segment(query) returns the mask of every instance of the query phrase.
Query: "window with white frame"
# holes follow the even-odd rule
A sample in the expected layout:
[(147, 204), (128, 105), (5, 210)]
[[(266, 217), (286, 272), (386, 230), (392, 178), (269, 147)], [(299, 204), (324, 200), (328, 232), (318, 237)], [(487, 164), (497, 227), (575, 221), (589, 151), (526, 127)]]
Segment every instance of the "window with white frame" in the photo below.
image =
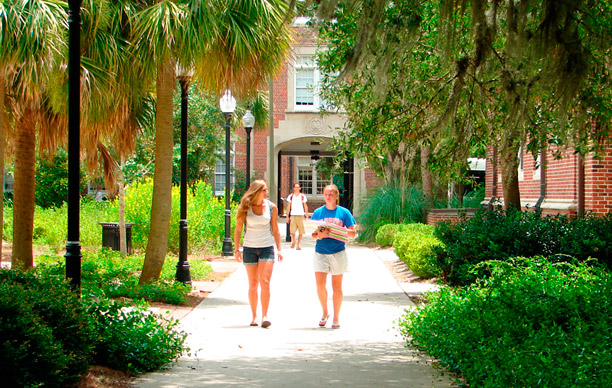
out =
[[(219, 155), (219, 157), (215, 165), (214, 172), (214, 190), (216, 196), (221, 196), (225, 195), (225, 174), (226, 170), (225, 159), (225, 151)], [(234, 175), (234, 156), (233, 151), (230, 155), (230, 191), (234, 189), (235, 184)]]
[(313, 195), (313, 170), (311, 166), (300, 166), (298, 169), (298, 182), (302, 189), (302, 193), (309, 195)]
[(295, 70), (295, 110), (318, 110), (322, 103), (319, 94), (320, 73), (315, 61), (314, 55), (298, 55), (296, 59)]
[(324, 187), (331, 183), (331, 177), (317, 170), (316, 165), (309, 157), (299, 157), (297, 161), (298, 167), (298, 174), (297, 181), (300, 185), (304, 194), (311, 195), (322, 195)]

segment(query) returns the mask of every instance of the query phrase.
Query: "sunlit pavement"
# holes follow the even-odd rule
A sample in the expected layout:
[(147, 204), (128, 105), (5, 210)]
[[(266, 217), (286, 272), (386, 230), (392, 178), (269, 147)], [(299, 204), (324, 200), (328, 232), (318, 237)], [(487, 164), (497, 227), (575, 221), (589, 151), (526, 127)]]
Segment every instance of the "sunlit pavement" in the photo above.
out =
[[(195, 309), (180, 321), (189, 336), (188, 343), (192, 353), (182, 358), (170, 370), (142, 375), (135, 381), (134, 386), (143, 388), (198, 387), (320, 387), (327, 386), (344, 387), (455, 387), (448, 374), (432, 367), (430, 358), (406, 347), (395, 324), (405, 309), (414, 306), (402, 288), (391, 275), (382, 261), (391, 259), (374, 250), (354, 245), (348, 246), (349, 272), (344, 275), (344, 300), (340, 319), (341, 329), (331, 329), (331, 318), (326, 328), (317, 327), (321, 312), (316, 293), (312, 261), (314, 242), (310, 237), (304, 237), (301, 251), (290, 248), (283, 237), (284, 262), (276, 263), (271, 283), (270, 328), (250, 327), (250, 311), (247, 299), (247, 276), (242, 266), (228, 278)], [(280, 224), (283, 235), (285, 224)]]

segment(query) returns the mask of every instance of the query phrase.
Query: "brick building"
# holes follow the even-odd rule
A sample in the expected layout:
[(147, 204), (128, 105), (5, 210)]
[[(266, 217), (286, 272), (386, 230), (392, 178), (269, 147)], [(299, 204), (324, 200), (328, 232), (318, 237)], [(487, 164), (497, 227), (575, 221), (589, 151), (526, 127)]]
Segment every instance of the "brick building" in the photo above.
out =
[[(611, 148), (607, 146), (601, 157), (596, 160), (591, 153), (582, 158), (571, 150), (564, 152), (561, 159), (556, 159), (550, 151), (545, 154), (543, 159), (541, 153), (536, 159), (531, 153), (522, 153), (519, 169), (519, 184), (522, 207), (527, 210), (534, 209), (539, 200), (542, 214), (575, 214), (580, 210), (601, 214), (608, 214), (612, 209), (612, 157)], [(503, 201), (503, 197), (501, 169), (497, 167), (494, 173), (493, 163), (487, 163), (485, 202), (489, 202), (493, 196)], [(488, 157), (489, 162), (495, 159), (491, 148)], [(495, 185), (492, 179), (497, 174), (497, 181)]]
[[(328, 148), (335, 134), (345, 125), (345, 118), (342, 112), (321, 114), (319, 109), (324, 103), (319, 96), (317, 87), (320, 83), (320, 73), (316, 65), (314, 56), (317, 48), (317, 44), (314, 32), (299, 19), (294, 24), (294, 32), (295, 36), (292, 54), (271, 84), (274, 131), (270, 137), (270, 129), (254, 131), (251, 136), (251, 179), (264, 178), (270, 187), (270, 199), (279, 205), (280, 209), (284, 211), (286, 205), (278, 199), (286, 198), (290, 194), (294, 183), (299, 182), (308, 199), (310, 212), (324, 204), (322, 190), (325, 185), (333, 181), (341, 188), (341, 204), (351, 209), (355, 214), (359, 213), (361, 201), (377, 181), (375, 175), (369, 170), (358, 167), (364, 163), (358, 163), (350, 157), (344, 164), (344, 172), (331, 177), (317, 170), (316, 160), (337, 155)], [(234, 168), (238, 171), (246, 171), (246, 131), (238, 131), (234, 151)], [(269, 153), (273, 142), (273, 152)], [(218, 168), (222, 173), (225, 168)]]

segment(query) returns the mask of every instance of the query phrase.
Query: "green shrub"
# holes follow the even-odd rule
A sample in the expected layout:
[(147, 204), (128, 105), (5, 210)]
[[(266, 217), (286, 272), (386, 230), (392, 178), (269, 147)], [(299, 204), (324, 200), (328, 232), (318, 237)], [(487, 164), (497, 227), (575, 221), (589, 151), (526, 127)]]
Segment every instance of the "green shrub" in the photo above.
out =
[(588, 260), (591, 256), (612, 269), (612, 213), (602, 217), (589, 215), (581, 219), (561, 215), (540, 217), (530, 212), (508, 211), (510, 212), (480, 210), (472, 218), (456, 224), (442, 223), (437, 226), (435, 234), (445, 246), (434, 248), (434, 263), (437, 274), (452, 285), (465, 285), (473, 283), (477, 278), (470, 271), (475, 264), (492, 259), (503, 260), (516, 256), (533, 257), (539, 255), (548, 257), (561, 254), (569, 255), (581, 260)]
[(432, 278), (435, 274), (430, 263), (432, 248), (441, 244), (440, 242), (433, 234), (435, 228), (431, 225), (414, 223), (402, 225), (392, 242), (396, 254), (410, 269), (416, 276), (427, 278)]
[(169, 320), (148, 312), (145, 305), (130, 306), (124, 303), (102, 299), (93, 302), (89, 307), (89, 311), (95, 319), (95, 326), (98, 337), (95, 348), (95, 363), (131, 373), (138, 373), (157, 370), (177, 360), (183, 352), (188, 351), (184, 345), (187, 334), (178, 329), (178, 320)]
[(438, 359), (449, 369), (465, 377), (470, 387), (575, 387), (612, 386), (612, 276), (608, 271), (583, 264), (551, 263), (542, 257), (533, 259), (522, 259), (481, 264), (477, 269), (491, 274), (487, 280), (469, 288), (456, 290), (444, 288), (438, 293), (429, 295), (430, 302), (419, 309), (408, 313), (400, 323), (400, 330), (408, 342)]
[(400, 224), (414, 222), (423, 222), (424, 218), (424, 203), (422, 190), (414, 186), (406, 187), (402, 188), (395, 184), (390, 184), (375, 188), (368, 196), (363, 209), (358, 218), (359, 230), (358, 240), (364, 242), (370, 242), (374, 241), (378, 229), (384, 225), (389, 224)]
[(383, 247), (387, 247), (392, 245), (394, 237), (400, 229), (402, 224), (385, 224), (380, 227), (376, 233), (375, 241), (379, 246)]
[[(139, 279), (136, 272), (142, 268), (144, 254), (124, 256), (118, 252), (104, 248), (96, 252), (84, 252), (82, 262), (82, 294), (87, 295), (103, 296), (108, 298), (115, 297), (123, 297), (174, 304), (183, 304), (192, 288), (179, 282), (174, 282), (176, 271), (177, 258), (171, 256), (165, 261), (159, 281), (151, 284), (143, 285), (138, 285)], [(36, 271), (45, 276), (65, 276), (65, 258), (57, 255), (41, 255), (36, 258)], [(209, 263), (203, 260), (191, 260), (190, 265), (190, 274), (192, 279), (197, 280), (204, 279), (213, 271)]]
[[(68, 154), (66, 150), (58, 148), (54, 156), (50, 158), (48, 154), (41, 158), (37, 158), (36, 162), (35, 179), (36, 183), (35, 188), (35, 205), (45, 208), (55, 207), (56, 208), (62, 207), (68, 199)], [(81, 191), (87, 188), (86, 187), (83, 171), (80, 172)]]
[(14, 387), (63, 387), (78, 381), (89, 365), (94, 338), (91, 323), (76, 295), (62, 279), (57, 277), (41, 278), (32, 273), (10, 270), (0, 270), (0, 293), (5, 296), (0, 299), (0, 369), (2, 376), (3, 385)]

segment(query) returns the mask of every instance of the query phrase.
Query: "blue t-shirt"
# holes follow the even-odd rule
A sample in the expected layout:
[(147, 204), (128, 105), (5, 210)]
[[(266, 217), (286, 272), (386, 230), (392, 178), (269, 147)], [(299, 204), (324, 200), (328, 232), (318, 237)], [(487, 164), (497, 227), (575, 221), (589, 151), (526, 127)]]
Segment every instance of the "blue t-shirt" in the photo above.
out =
[[(333, 210), (330, 210), (323, 206), (314, 211), (311, 218), (313, 220), (320, 220), (347, 228), (355, 225), (356, 221), (348, 209), (338, 206)], [(323, 238), (316, 241), (315, 251), (322, 254), (333, 254), (341, 251), (345, 249), (345, 243), (341, 241), (331, 238)]]

